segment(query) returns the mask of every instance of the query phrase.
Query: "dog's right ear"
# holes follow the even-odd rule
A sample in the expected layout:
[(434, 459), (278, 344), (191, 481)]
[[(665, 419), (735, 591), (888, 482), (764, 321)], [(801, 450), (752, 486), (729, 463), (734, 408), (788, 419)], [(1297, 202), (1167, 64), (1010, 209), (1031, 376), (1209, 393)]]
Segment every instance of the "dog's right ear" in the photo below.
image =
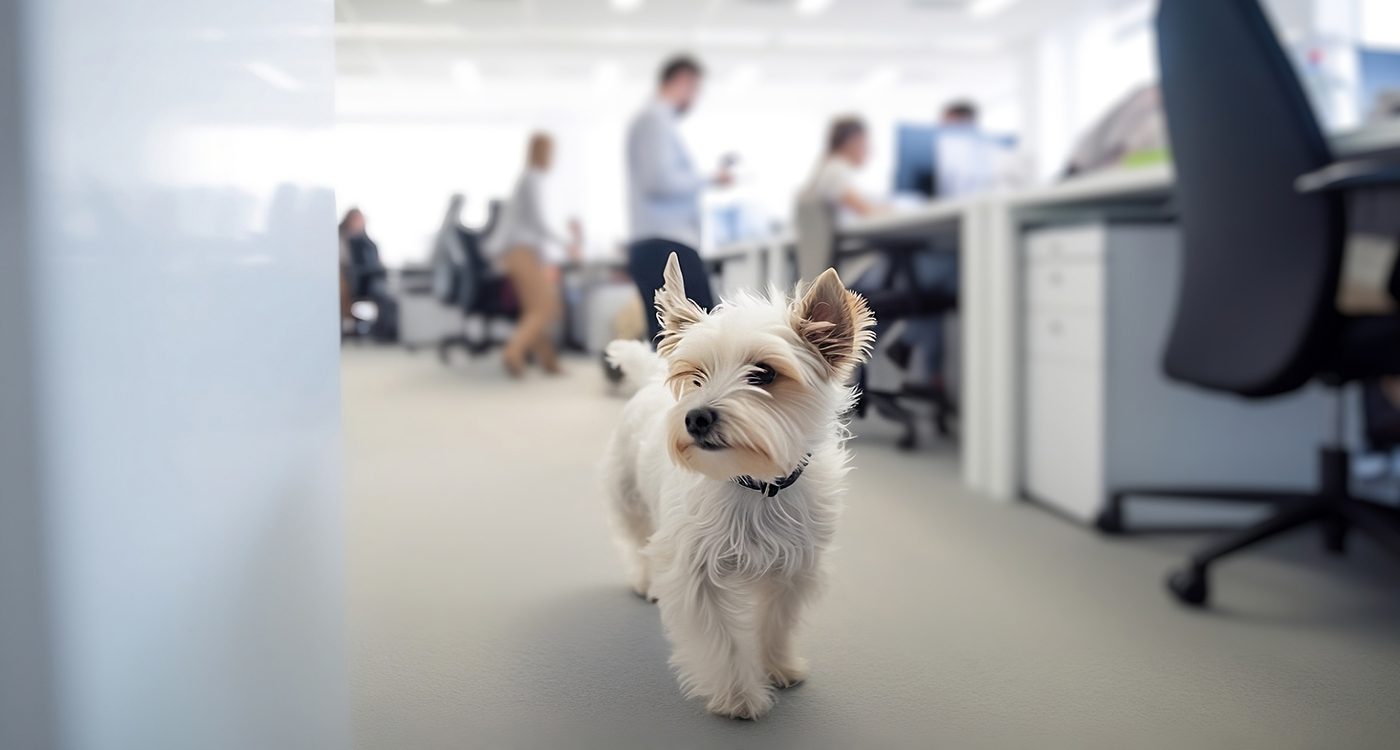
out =
[(655, 294), (655, 304), (657, 319), (660, 325), (657, 347), (658, 354), (666, 355), (675, 347), (681, 334), (688, 328), (706, 317), (707, 313), (686, 296), (684, 280), (677, 255), (673, 252), (668, 259), (664, 274), (664, 286)]
[(867, 359), (873, 346), (874, 334), (871, 330), (875, 321), (867, 303), (861, 296), (846, 289), (835, 269), (827, 269), (811, 286), (799, 291), (799, 296), (792, 308), (793, 326), (798, 335), (818, 352), (828, 367), (832, 377), (839, 382), (848, 382), (858, 365)]

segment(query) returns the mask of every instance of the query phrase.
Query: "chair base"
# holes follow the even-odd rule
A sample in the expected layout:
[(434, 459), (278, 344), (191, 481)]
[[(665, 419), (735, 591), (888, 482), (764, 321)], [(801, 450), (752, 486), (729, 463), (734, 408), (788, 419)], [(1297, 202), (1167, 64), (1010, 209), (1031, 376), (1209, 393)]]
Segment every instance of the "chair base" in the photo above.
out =
[(455, 335), (442, 338), (438, 344), (438, 355), (441, 362), (445, 365), (451, 364), (451, 350), (455, 347), (463, 349), (472, 357), (477, 357), (489, 351), (498, 344), (488, 339), (482, 340), (473, 339), (465, 335)]
[(1098, 523), (1099, 528), (1111, 532), (1122, 532), (1122, 503), (1128, 497), (1204, 498), (1273, 503), (1279, 510), (1269, 518), (1249, 527), (1224, 535), (1193, 554), (1183, 567), (1171, 573), (1166, 582), (1168, 590), (1183, 604), (1203, 607), (1209, 599), (1209, 570), (1217, 561), (1262, 542), (1314, 523), (1321, 529), (1324, 548), (1337, 554), (1343, 554), (1350, 531), (1362, 533), (1392, 553), (1400, 555), (1400, 512), (1352, 496), (1349, 491), (1349, 454), (1342, 449), (1323, 448), (1320, 457), (1322, 479), (1320, 491), (1313, 493), (1281, 492), (1241, 489), (1218, 490), (1173, 488), (1135, 489), (1115, 492)]
[(1400, 514), (1369, 502), (1348, 497), (1318, 497), (1310, 502), (1281, 512), (1259, 524), (1221, 538), (1192, 555), (1186, 565), (1170, 574), (1166, 586), (1182, 603), (1194, 606), (1205, 606), (1209, 595), (1209, 569), (1216, 561), (1264, 541), (1310, 524), (1318, 524), (1322, 530), (1324, 547), (1335, 553), (1344, 553), (1347, 535), (1353, 530), (1364, 534), (1392, 553), (1400, 555)]
[(912, 450), (918, 446), (918, 415), (900, 401), (915, 400), (931, 403), (933, 407), (933, 423), (936, 434), (944, 438), (953, 437), (953, 432), (949, 424), (957, 415), (956, 405), (944, 394), (933, 396), (918, 395), (902, 392), (880, 391), (862, 391), (855, 411), (858, 416), (863, 417), (867, 415), (867, 406), (872, 407), (883, 417), (901, 425), (904, 431), (896, 444), (902, 450)]
[[(460, 348), (473, 358), (483, 355), (498, 347), (503, 346), (505, 342), (492, 337), (491, 332), (493, 323), (501, 320), (514, 321), (517, 316), (509, 314), (468, 313), (467, 318), (463, 323), (463, 329), (461, 333), (445, 336), (438, 340), (437, 349), (439, 358), (443, 365), (451, 365), (451, 349)], [(479, 338), (469, 334), (469, 318), (478, 317), (483, 322)]]

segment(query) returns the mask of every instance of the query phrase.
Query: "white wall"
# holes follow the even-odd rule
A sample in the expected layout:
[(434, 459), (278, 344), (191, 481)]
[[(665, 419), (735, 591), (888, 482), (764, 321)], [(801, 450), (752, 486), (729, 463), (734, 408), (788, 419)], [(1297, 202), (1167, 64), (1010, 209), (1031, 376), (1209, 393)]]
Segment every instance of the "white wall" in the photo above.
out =
[(1062, 174), (1077, 141), (1129, 93), (1157, 79), (1154, 15), (1156, 3), (1152, 0), (1132, 0), (1092, 12), (1067, 18), (1061, 23), (1046, 30), (1023, 51), (1022, 66), (1030, 85), (1026, 87), (1027, 148), (1034, 154), (1036, 174), (1043, 180), (1053, 180)]
[[(34, 549), (0, 579), (0, 700), (0, 744), (7, 748), (336, 748), (349, 746), (344, 657), (334, 214), (327, 163), (334, 94), (332, 7), (326, 0), (155, 1), (19, 0), (0, 13), (0, 80), (0, 196), (5, 267), (0, 342), (6, 345), (0, 447), (28, 447), (29, 456), (5, 455), (1, 524), (17, 520)], [(16, 646), (45, 654), (11, 671)], [(1, 567), (13, 562), (9, 538), (0, 538)], [(13, 615), (15, 607), (38, 609), (28, 618)]]

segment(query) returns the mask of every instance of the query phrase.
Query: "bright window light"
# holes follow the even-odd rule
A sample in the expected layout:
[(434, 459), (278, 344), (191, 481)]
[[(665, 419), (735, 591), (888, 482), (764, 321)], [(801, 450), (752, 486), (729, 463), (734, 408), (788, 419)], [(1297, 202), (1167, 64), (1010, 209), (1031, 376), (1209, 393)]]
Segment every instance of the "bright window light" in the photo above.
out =
[(483, 81), (483, 77), (479, 67), (473, 60), (459, 60), (452, 63), (450, 71), (453, 79), (462, 88), (472, 89), (480, 87)]
[(986, 18), (998, 15), (1019, 1), (1017, 0), (973, 0), (968, 9), (969, 15), (979, 18)]
[(741, 65), (735, 69), (728, 81), (730, 87), (735, 90), (747, 90), (752, 88), (758, 82), (760, 71), (757, 65), (749, 63)]
[(1360, 40), (1367, 46), (1393, 50), (1400, 49), (1400, 3), (1395, 0), (1360, 0)]
[(822, 14), (833, 4), (835, 0), (797, 0), (795, 7), (797, 14), (805, 16), (814, 16)]
[(616, 11), (625, 13), (634, 11), (640, 8), (644, 0), (610, 0), (611, 7)]
[(881, 66), (874, 69), (862, 80), (861, 87), (867, 89), (887, 89), (896, 85), (899, 81), (902, 72), (899, 66), (891, 64)]
[(603, 61), (596, 66), (593, 73), (593, 83), (595, 88), (601, 91), (610, 91), (616, 89), (622, 81), (622, 68), (620, 64), (614, 61)]

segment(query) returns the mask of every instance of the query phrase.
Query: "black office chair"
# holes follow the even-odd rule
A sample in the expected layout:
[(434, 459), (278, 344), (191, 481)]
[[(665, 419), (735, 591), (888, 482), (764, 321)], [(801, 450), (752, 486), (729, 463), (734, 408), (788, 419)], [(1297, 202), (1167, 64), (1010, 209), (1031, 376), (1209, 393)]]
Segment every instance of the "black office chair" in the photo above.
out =
[[(889, 261), (875, 288), (860, 289), (877, 321), (889, 322), (914, 317), (943, 315), (957, 311), (958, 295), (946, 292), (918, 290), (914, 268), (914, 254), (928, 251), (926, 239), (912, 243), (888, 243), (878, 247)], [(855, 410), (857, 416), (864, 417), (870, 407), (882, 416), (901, 425), (905, 431), (896, 444), (906, 450), (918, 446), (918, 414), (909, 406), (913, 403), (924, 403), (931, 407), (934, 432), (941, 437), (951, 437), (954, 433), (952, 425), (958, 414), (957, 406), (945, 390), (937, 391), (884, 390), (866, 387), (866, 369), (862, 367), (859, 374), (859, 395)], [(841, 252), (847, 255), (865, 250), (846, 249)]]
[[(843, 236), (837, 229), (830, 211), (823, 201), (813, 196), (804, 196), (797, 201), (795, 212), (797, 268), (801, 277), (811, 279), (827, 268), (839, 268), (844, 260), (868, 253), (881, 253), (887, 260), (884, 272), (874, 288), (860, 288), (877, 320), (886, 325), (908, 317), (948, 314), (957, 310), (957, 294), (919, 290), (914, 269), (914, 254), (928, 251), (928, 238), (888, 239), (877, 242)], [(931, 406), (934, 431), (941, 437), (953, 436), (952, 424), (958, 414), (957, 406), (945, 391), (933, 393), (871, 389), (866, 385), (866, 367), (861, 367), (858, 377), (858, 394), (854, 415), (863, 419), (872, 410), (903, 428), (903, 433), (897, 441), (899, 447), (907, 450), (917, 447), (919, 414), (911, 405), (919, 402)]]
[(439, 358), (445, 364), (450, 363), (452, 347), (460, 347), (472, 356), (479, 356), (502, 343), (491, 336), (495, 321), (515, 321), (519, 315), (519, 305), (513, 287), (505, 276), (494, 270), (483, 251), (483, 244), (498, 222), (502, 207), (499, 201), (492, 202), (486, 225), (478, 230), (467, 229), (458, 219), (465, 198), (457, 194), (452, 199), (437, 239), (433, 260), (433, 293), (442, 303), (460, 308), (463, 314), (463, 329), (458, 333), (445, 336), (438, 343)]
[(1340, 386), (1352, 380), (1400, 371), (1400, 316), (1343, 317), (1335, 305), (1346, 230), (1344, 197), (1346, 189), (1400, 180), (1400, 169), (1372, 162), (1335, 163), (1290, 62), (1255, 0), (1161, 0), (1157, 20), (1162, 89), (1176, 171), (1176, 192), (1185, 255), (1176, 313), (1163, 364), (1168, 377), (1212, 390), (1259, 398), (1295, 391), (1315, 379), (1330, 387), (1338, 419), (1333, 444), (1320, 448), (1320, 488), (1310, 494), (1245, 488), (1118, 488), (1099, 523), (1107, 531), (1122, 530), (1122, 503), (1130, 496), (1189, 497), (1274, 503), (1278, 511), (1266, 520), (1208, 545), (1168, 579), (1169, 589), (1183, 602), (1199, 606), (1208, 599), (1207, 570), (1216, 560), (1305, 524), (1320, 523), (1328, 549), (1340, 552), (1351, 528), (1400, 554), (1400, 513), (1353, 497), (1349, 490), (1349, 455), (1342, 443)]

